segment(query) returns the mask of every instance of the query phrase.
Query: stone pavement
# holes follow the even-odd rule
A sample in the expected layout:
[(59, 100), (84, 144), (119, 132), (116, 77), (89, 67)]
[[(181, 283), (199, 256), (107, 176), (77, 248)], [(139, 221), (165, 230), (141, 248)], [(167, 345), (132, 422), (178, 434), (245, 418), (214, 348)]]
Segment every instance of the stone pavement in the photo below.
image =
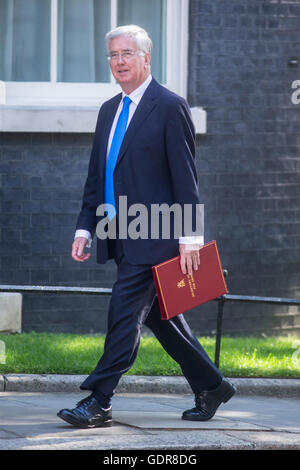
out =
[(78, 400), (88, 394), (80, 392), (3, 391), (0, 395), (0, 450), (112, 450), (160, 449), (188, 451), (193, 450), (237, 450), (276, 449), (300, 450), (300, 400), (294, 397), (290, 398), (237, 393), (227, 404), (221, 405), (213, 419), (207, 422), (191, 422), (181, 420), (182, 411), (193, 406), (193, 394), (165, 393), (117, 393), (113, 399), (113, 416), (114, 424), (111, 428), (78, 429), (64, 422), (55, 415), (60, 408), (72, 408)]

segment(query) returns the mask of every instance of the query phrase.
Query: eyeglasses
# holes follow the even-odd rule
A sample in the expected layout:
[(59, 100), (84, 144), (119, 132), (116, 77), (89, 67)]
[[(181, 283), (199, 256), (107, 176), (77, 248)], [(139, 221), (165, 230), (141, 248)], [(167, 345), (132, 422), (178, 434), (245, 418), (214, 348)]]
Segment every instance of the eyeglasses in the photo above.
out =
[(109, 53), (106, 58), (110, 61), (115, 61), (119, 60), (119, 56), (121, 56), (121, 59), (124, 60), (129, 60), (135, 55), (143, 56), (145, 53), (141, 51), (137, 51), (127, 50), (120, 53), (116, 52)]

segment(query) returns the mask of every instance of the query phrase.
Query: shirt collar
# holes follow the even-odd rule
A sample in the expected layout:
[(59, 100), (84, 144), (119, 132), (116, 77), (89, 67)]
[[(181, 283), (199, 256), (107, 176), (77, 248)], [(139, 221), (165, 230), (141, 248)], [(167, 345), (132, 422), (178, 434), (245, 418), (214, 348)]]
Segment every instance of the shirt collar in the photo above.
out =
[(133, 102), (137, 105), (138, 105), (144, 93), (152, 80), (152, 75), (150, 74), (144, 82), (136, 89), (131, 93), (128, 95), (126, 95), (123, 91), (122, 95), (122, 99), (124, 99), (125, 96), (128, 96), (131, 100)]

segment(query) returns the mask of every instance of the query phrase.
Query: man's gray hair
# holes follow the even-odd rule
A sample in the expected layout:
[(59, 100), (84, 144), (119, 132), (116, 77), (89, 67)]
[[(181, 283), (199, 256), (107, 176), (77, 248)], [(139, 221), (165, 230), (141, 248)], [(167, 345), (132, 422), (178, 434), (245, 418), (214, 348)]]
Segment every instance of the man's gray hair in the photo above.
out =
[(112, 39), (121, 36), (126, 36), (130, 37), (135, 40), (137, 48), (142, 52), (151, 54), (152, 48), (152, 41), (149, 36), (147, 32), (142, 28), (136, 25), (124, 25), (126, 26), (121, 26), (114, 29), (108, 32), (105, 37), (106, 43), (107, 51), (109, 51), (109, 44)]

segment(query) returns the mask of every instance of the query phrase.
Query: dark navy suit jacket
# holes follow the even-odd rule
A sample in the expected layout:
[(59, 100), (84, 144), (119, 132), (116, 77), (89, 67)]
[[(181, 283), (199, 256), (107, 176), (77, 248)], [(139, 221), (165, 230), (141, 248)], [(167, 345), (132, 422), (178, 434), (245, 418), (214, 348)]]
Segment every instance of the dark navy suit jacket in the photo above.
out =
[[(174, 203), (195, 205), (200, 203), (195, 165), (195, 135), (190, 110), (185, 100), (162, 86), (152, 79), (143, 96), (130, 122), (123, 141), (114, 172), (114, 187), (117, 210), (119, 196), (126, 196), (128, 208), (132, 204), (141, 203), (150, 209), (151, 204)], [(102, 218), (96, 215), (97, 206), (104, 203), (104, 181), (108, 139), (113, 120), (122, 96), (121, 93), (101, 105), (99, 112), (86, 182), (84, 188), (83, 201), (76, 228), (88, 230), (94, 236), (97, 223)], [(151, 220), (149, 215), (149, 239), (122, 239), (123, 250), (129, 263), (136, 264), (156, 264), (179, 254), (178, 239), (174, 237), (172, 227), (170, 239), (151, 239)], [(105, 263), (110, 257), (107, 240), (100, 240), (97, 236), (97, 263)], [(128, 225), (138, 214), (133, 217), (128, 217)]]

